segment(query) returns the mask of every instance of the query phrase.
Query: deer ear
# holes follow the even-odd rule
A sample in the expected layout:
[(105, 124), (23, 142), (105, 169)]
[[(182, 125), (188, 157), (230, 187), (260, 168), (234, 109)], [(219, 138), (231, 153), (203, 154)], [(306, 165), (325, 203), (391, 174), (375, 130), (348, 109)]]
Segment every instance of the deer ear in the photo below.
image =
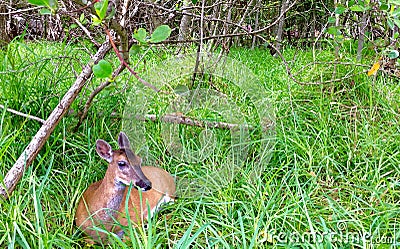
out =
[(98, 139), (96, 142), (96, 150), (99, 156), (106, 160), (107, 162), (111, 163), (112, 161), (112, 155), (113, 155), (111, 146), (105, 141), (101, 139)]
[(128, 149), (132, 148), (130, 146), (130, 142), (127, 136), (124, 132), (120, 132), (118, 139), (118, 143), (120, 148), (123, 149)]

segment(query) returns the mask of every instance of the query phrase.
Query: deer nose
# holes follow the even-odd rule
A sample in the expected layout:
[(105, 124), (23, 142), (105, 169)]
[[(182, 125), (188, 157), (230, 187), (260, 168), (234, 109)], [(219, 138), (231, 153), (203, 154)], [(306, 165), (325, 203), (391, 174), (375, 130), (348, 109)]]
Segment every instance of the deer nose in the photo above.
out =
[(151, 184), (149, 186), (148, 184), (145, 188), (141, 188), (144, 190), (142, 191), (147, 191), (151, 189), (152, 188)]
[(143, 190), (141, 191), (147, 191), (151, 189), (152, 187), (152, 185), (150, 181), (149, 180), (145, 181), (143, 180), (139, 180), (135, 185), (140, 188)]

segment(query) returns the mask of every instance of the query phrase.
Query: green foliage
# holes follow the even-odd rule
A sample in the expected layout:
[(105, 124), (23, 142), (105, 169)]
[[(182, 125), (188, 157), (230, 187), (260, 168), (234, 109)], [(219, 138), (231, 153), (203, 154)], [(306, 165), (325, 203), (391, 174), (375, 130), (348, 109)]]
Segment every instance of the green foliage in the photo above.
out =
[(147, 33), (146, 29), (142, 28), (139, 28), (133, 35), (134, 38), (138, 41), (140, 45), (146, 45), (149, 43), (158, 43), (164, 41), (170, 36), (171, 32), (171, 28), (167, 25), (159, 25), (153, 32), (150, 37), (150, 38), (147, 37)]
[(92, 15), (92, 19), (93, 25), (100, 25), (106, 17), (108, 5), (108, 0), (102, 0), (104, 1), (99, 1), (94, 4), (96, 15)]
[(51, 10), (44, 8), (45, 9), (40, 9), (40, 14), (43, 15), (51, 15), (52, 14)]
[[(336, 6), (334, 12), (338, 16), (328, 18), (328, 23), (332, 24), (324, 31), (333, 36), (333, 41), (338, 45), (342, 44), (350, 32), (350, 28), (340, 22), (346, 20), (350, 17), (358, 21), (360, 20), (361, 16), (365, 14), (378, 17), (374, 17), (380, 22), (379, 26), (387, 31), (384, 35), (375, 40), (374, 39), (374, 44), (380, 52), (380, 56), (389, 56), (389, 58), (397, 58), (398, 53), (395, 48), (398, 47), (399, 42), (398, 40), (399, 34), (395, 28), (400, 26), (400, 6), (398, 1), (383, 1), (347, 1), (345, 6), (343, 3)], [(369, 32), (364, 32), (367, 37), (372, 34)], [(339, 18), (338, 23), (340, 24), (336, 26), (336, 18)]]
[(58, 3), (57, 0), (28, 0), (28, 2), (34, 5), (45, 7), (44, 9), (40, 9), (40, 14), (44, 14), (42, 15), (49, 14), (53, 14), (56, 12)]
[(149, 42), (154, 43), (156, 43), (161, 42), (165, 40), (170, 36), (171, 32), (171, 28), (167, 25), (160, 25), (155, 29), (151, 35)]
[(140, 44), (145, 45), (143, 44), (147, 44), (146, 37), (147, 37), (147, 33), (146, 29), (143, 28), (139, 28), (133, 35), (133, 36), (139, 43)]
[(93, 66), (93, 72), (95, 76), (101, 79), (106, 78), (112, 79), (112, 67), (111, 63), (105, 60), (100, 60), (99, 63)]

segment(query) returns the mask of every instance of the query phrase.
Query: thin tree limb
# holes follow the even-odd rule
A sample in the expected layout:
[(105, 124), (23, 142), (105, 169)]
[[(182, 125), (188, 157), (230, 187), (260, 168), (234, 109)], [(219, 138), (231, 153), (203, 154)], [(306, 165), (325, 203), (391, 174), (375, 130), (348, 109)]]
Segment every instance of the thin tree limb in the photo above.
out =
[[(234, 37), (248, 35), (256, 35), (262, 33), (266, 31), (277, 24), (284, 16), (297, 2), (297, 0), (295, 0), (287, 7), (285, 11), (280, 14), (277, 18), (277, 19), (268, 25), (262, 28), (252, 31), (236, 33), (232, 33), (219, 35), (214, 35), (202, 38), (203, 41), (206, 41), (214, 39)], [(196, 38), (198, 39), (192, 39), (180, 41), (181, 40), (168, 40), (153, 44), (170, 44), (187, 43), (200, 42), (200, 38)]]
[(7, 108), (3, 105), (0, 104), (0, 108), (4, 109), (9, 112), (17, 115), (20, 116), (37, 121), (43, 124), (45, 123), (45, 120), (35, 116), (29, 115), (31, 114), (27, 114), (11, 109), (12, 108)]
[[(75, 128), (75, 130), (76, 132), (86, 117), (90, 107), (93, 100), (101, 91), (112, 83), (112, 81), (108, 80), (104, 82), (93, 91), (90, 95), (84, 106), (84, 109), (77, 124)], [(125, 65), (121, 64), (120, 65), (112, 74), (113, 79), (114, 78), (120, 74), (125, 68)]]
[(50, 115), (43, 125), (38, 131), (29, 144), (19, 157), (13, 166), (8, 172), (3, 180), (0, 184), (0, 195), (6, 199), (8, 199), (22, 176), (26, 168), (30, 166), (49, 137), (57, 125), (68, 110), (72, 103), (76, 98), (88, 79), (92, 73), (92, 64), (97, 63), (103, 58), (111, 48), (110, 44), (107, 40), (99, 49), (96, 54), (92, 57), (92, 61), (85, 66), (73, 85), (71, 87), (66, 93), (60, 102)]
[(131, 68), (129, 66), (122, 56), (121, 55), (118, 50), (112, 39), (112, 37), (108, 29), (105, 29), (106, 32), (109, 38), (109, 40), (114, 50), (114, 51), (122, 64), (128, 69), (130, 73), (134, 75), (138, 80), (140, 82), (146, 86), (157, 92), (158, 92), (161, 90), (156, 87), (143, 79), (139, 76), (137, 72), (136, 72)]
[(31, 8), (23, 9), (19, 9), (15, 11), (6, 12), (4, 13), (0, 13), (0, 15), (5, 15), (16, 14), (24, 12), (28, 12), (34, 10), (44, 8), (42, 7), (33, 7)]
[(90, 30), (87, 30), (85, 26), (83, 26), (81, 22), (77, 19), (71, 16), (70, 16), (81, 29), (86, 35), (89, 39), (97, 48), (100, 47), (101, 44), (100, 44), (94, 39), (89, 31)]

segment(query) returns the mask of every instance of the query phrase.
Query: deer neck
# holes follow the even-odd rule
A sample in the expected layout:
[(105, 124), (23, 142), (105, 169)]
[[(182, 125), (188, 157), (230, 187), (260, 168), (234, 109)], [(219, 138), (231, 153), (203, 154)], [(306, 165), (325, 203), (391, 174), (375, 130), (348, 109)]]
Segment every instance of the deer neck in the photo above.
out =
[(102, 221), (111, 221), (115, 218), (124, 197), (124, 193), (126, 188), (126, 186), (121, 183), (116, 181), (114, 177), (110, 177), (106, 175), (103, 180), (96, 192), (98, 198), (98, 205), (96, 209), (98, 210), (97, 215)]

